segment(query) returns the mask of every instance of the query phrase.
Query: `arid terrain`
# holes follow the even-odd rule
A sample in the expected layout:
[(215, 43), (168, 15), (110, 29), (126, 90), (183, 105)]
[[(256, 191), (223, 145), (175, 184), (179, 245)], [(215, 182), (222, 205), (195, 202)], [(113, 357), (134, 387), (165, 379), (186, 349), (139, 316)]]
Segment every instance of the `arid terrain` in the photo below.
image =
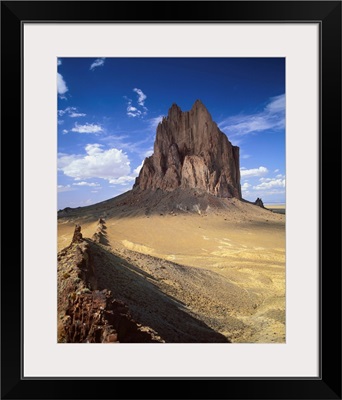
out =
[(191, 198), (197, 200), (195, 205), (177, 197), (178, 205), (172, 210), (162, 203), (154, 204), (145, 197), (138, 198), (140, 206), (130, 203), (130, 199), (136, 201), (136, 197), (130, 197), (130, 193), (102, 203), (80, 209), (71, 209), (61, 212), (58, 221), (58, 251), (70, 244), (76, 223), (82, 226), (83, 238), (91, 238), (98, 229), (98, 220), (102, 217), (105, 222), (101, 238), (96, 245), (96, 271), (99, 289), (109, 289), (114, 297), (127, 305), (135, 321), (143, 326), (151, 328), (155, 336), (166, 342), (221, 342), (264, 343), (285, 342), (285, 216), (236, 199), (217, 199), (209, 197), (209, 201), (219, 201), (223, 207), (211, 207), (206, 197), (195, 191)]
[(219, 128), (202, 102), (197, 99), (190, 111), (182, 111), (176, 104), (172, 105), (166, 117), (158, 124), (153, 154), (145, 159), (131, 191), (116, 197), (87, 207), (68, 208), (58, 211), (58, 300), (59, 342), (164, 342), (179, 343), (200, 342), (260, 343), (285, 342), (285, 214), (265, 209), (261, 198), (252, 203), (242, 199), (240, 177), (239, 148), (233, 145)]

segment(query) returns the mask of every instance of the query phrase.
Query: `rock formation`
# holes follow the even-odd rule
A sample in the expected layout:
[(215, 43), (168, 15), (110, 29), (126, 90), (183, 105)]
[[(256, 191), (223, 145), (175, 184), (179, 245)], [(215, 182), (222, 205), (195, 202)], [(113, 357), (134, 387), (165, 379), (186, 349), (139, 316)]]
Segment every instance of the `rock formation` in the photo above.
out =
[(92, 240), (96, 243), (100, 243), (107, 246), (108, 242), (107, 238), (105, 221), (103, 218), (99, 218), (97, 228), (93, 236), (92, 235)]
[(261, 198), (257, 198), (254, 203), (256, 205), (262, 208), (264, 208), (264, 206), (263, 202)]
[(77, 295), (73, 301), (69, 301), (63, 322), (64, 334), (64, 341), (70, 343), (89, 343), (146, 342), (157, 342), (149, 333), (141, 330), (139, 325), (131, 318), (128, 307), (122, 302), (114, 299), (110, 291), (106, 289), (101, 291), (97, 290), (84, 292)]
[(83, 238), (82, 235), (81, 230), (81, 226), (76, 224), (75, 226), (74, 235), (73, 233), (72, 243), (76, 243), (81, 242)]
[[(163, 341), (149, 327), (145, 327), (137, 323), (132, 317), (126, 304), (114, 297), (110, 290), (100, 287), (98, 280), (98, 264), (106, 261), (101, 256), (99, 245), (94, 241), (82, 238), (81, 225), (76, 225), (72, 241), (70, 245), (58, 253), (58, 343), (86, 343), (151, 342), (159, 342)], [(100, 218), (99, 224), (103, 230), (105, 221)]]
[(142, 190), (149, 189), (155, 190), (159, 189), (169, 192), (179, 188), (191, 189), (195, 188), (202, 190), (215, 196), (224, 198), (233, 197), (241, 199), (239, 155), (239, 148), (232, 145), (225, 134), (221, 132), (208, 111), (201, 101), (197, 99), (190, 111), (183, 112), (175, 103), (169, 110), (168, 115), (158, 124), (154, 148), (154, 154), (145, 160), (142, 168), (133, 188)]

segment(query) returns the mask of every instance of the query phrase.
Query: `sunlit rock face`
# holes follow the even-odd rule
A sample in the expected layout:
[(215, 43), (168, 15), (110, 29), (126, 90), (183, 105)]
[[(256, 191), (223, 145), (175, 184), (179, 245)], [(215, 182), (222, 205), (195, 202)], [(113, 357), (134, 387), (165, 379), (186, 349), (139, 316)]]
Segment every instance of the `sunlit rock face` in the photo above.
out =
[(158, 124), (153, 155), (145, 159), (143, 166), (133, 187), (143, 190), (150, 189), (155, 190), (172, 191), (178, 188), (196, 188), (207, 192), (218, 197), (233, 197), (241, 199), (239, 155), (239, 147), (232, 145), (225, 134), (220, 130), (208, 111), (201, 101), (197, 99), (190, 111), (183, 112), (176, 104), (171, 105), (167, 116)]

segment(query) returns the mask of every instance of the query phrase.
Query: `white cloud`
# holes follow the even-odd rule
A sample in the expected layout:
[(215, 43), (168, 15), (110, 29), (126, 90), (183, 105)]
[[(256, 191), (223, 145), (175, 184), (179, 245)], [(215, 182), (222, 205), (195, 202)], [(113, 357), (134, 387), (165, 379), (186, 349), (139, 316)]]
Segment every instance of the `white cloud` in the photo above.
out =
[(127, 115), (131, 117), (137, 117), (141, 116), (142, 112), (135, 107), (132, 106), (130, 101), (129, 103), (128, 101), (127, 111)]
[(90, 66), (90, 70), (94, 70), (96, 68), (104, 65), (105, 60), (104, 56), (103, 58), (99, 58), (94, 61)]
[(139, 105), (142, 106), (144, 106), (145, 101), (147, 97), (142, 91), (142, 90), (138, 88), (134, 88), (133, 90), (138, 96), (138, 100), (137, 100)]
[(141, 90), (142, 89), (134, 88), (133, 91), (138, 94), (137, 95), (137, 106), (133, 106), (132, 103), (132, 99), (131, 99), (126, 96), (124, 96), (124, 98), (127, 102), (127, 116), (135, 118), (136, 117), (142, 117), (147, 114), (148, 109), (144, 106), (144, 102), (147, 97)]
[(258, 190), (264, 190), (278, 188), (284, 188), (285, 186), (285, 179), (269, 179), (271, 180), (264, 181), (258, 185), (254, 186), (253, 185), (253, 189)]
[(97, 183), (93, 183), (82, 181), (81, 182), (73, 183), (73, 185), (78, 186), (83, 186), (96, 187), (101, 186)]
[(152, 147), (151, 149), (148, 149), (144, 154), (145, 157), (148, 157), (152, 155), (154, 151)]
[(268, 173), (268, 169), (265, 167), (261, 166), (257, 168), (249, 169), (241, 168), (240, 170), (240, 174), (242, 178), (245, 178), (262, 176)]
[(163, 115), (159, 115), (159, 116), (149, 119), (150, 127), (152, 129), (155, 131), (158, 125), (162, 120), (164, 116)]
[(63, 153), (58, 153), (57, 165), (59, 170), (63, 170), (63, 168), (72, 162), (79, 158), (81, 158), (81, 156), (79, 156), (72, 154), (71, 155)]
[(69, 133), (68, 132), (68, 130), (67, 129), (63, 129), (62, 133), (65, 134)]
[(57, 66), (58, 66), (62, 65), (62, 61), (63, 60), (59, 59), (57, 61)]
[(111, 184), (115, 184), (126, 185), (134, 181), (135, 179), (135, 177), (127, 175), (126, 176), (122, 176), (118, 178), (112, 179), (108, 182)]
[(87, 115), (84, 113), (78, 113), (76, 107), (68, 107), (63, 110), (58, 110), (58, 115), (60, 116), (64, 116), (66, 113), (69, 117), (73, 118), (78, 117), (83, 117)]
[(58, 115), (60, 116), (64, 116), (64, 114), (65, 114), (70, 110), (74, 108), (72, 107), (67, 107), (66, 109), (62, 110), (58, 110)]
[(270, 113), (272, 114), (279, 113), (284, 113), (285, 109), (285, 94), (281, 94), (283, 95), (276, 96), (271, 98), (271, 101), (266, 105), (265, 110)]
[(58, 185), (57, 188), (58, 193), (70, 191), (74, 190), (74, 188), (73, 188), (69, 185)]
[(242, 136), (267, 130), (279, 130), (285, 128), (285, 93), (276, 97), (272, 97), (268, 103), (261, 112), (252, 114), (241, 114), (227, 118), (220, 123), (219, 126), (221, 130), (226, 131), (229, 136)]
[(98, 193), (98, 190), (92, 190), (91, 193)]
[[(130, 141), (125, 139), (133, 138), (127, 135), (106, 135), (108, 136), (103, 135), (99, 136), (99, 141), (106, 143), (107, 146), (113, 147), (134, 153), (138, 154), (139, 160), (151, 155), (153, 152), (153, 143), (155, 135), (156, 134), (150, 135), (145, 136), (142, 140), (138, 141)], [(148, 130), (140, 129), (136, 131), (131, 131), (132, 134), (137, 133), (148, 132)]]
[(70, 155), (60, 154), (58, 158), (58, 168), (64, 172), (64, 174), (77, 180), (81, 180), (93, 178), (99, 178), (107, 180), (113, 183), (122, 183), (115, 180), (117, 180), (130, 175), (130, 162), (128, 156), (120, 150), (113, 148), (104, 151), (101, 144), (88, 144), (85, 149), (86, 151), (86, 155)]
[(81, 117), (87, 116), (86, 115), (85, 113), (81, 113), (71, 112), (69, 116), (72, 118)]
[(248, 154), (243, 154), (241, 157), (242, 159), (246, 159), (250, 158), (250, 155)]
[(275, 169), (274, 172), (275, 173), (279, 172), (279, 169)]
[(82, 133), (99, 133), (104, 131), (100, 125), (86, 123), (85, 125), (80, 125), (76, 122), (74, 127), (70, 130), (73, 132)]
[(263, 177), (258, 180), (261, 182), (269, 182), (274, 180), (275, 178), (280, 179), (284, 179), (285, 177), (285, 175), (279, 174), (274, 178), (275, 177), (271, 178), (265, 178)]
[(247, 182), (246, 182), (240, 187), (243, 189), (247, 189), (252, 186)]
[(64, 82), (63, 76), (59, 73), (57, 73), (57, 91), (61, 98), (67, 98), (63, 95), (68, 91), (68, 88), (65, 81)]
[(133, 173), (137, 176), (138, 176), (142, 167), (144, 163), (144, 159), (139, 166), (133, 170)]
[(103, 145), (95, 143), (93, 144), (87, 144), (85, 148), (87, 154), (92, 155), (98, 154), (104, 151), (102, 149)]

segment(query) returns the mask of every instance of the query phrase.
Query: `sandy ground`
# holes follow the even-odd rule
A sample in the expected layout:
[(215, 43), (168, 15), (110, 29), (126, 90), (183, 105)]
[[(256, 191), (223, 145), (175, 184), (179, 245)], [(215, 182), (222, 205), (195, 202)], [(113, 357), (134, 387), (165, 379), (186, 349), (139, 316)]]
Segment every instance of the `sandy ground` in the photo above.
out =
[(267, 203), (263, 205), (267, 208), (278, 209), (284, 209), (285, 211), (285, 204), (279, 203), (281, 204), (277, 203)]
[[(225, 336), (230, 342), (259, 343), (285, 342), (285, 215), (263, 211), (259, 216), (259, 209), (254, 208), (251, 212), (243, 214), (240, 210), (203, 215), (188, 213), (131, 216), (123, 214), (106, 217), (108, 251), (128, 261), (147, 275), (147, 280), (158, 286), (159, 290), (179, 302), (186, 311), (203, 321), (214, 330)], [(87, 218), (81, 218), (77, 221), (64, 218), (58, 222), (58, 250), (62, 249), (70, 243), (75, 222), (81, 223), (83, 237), (91, 237), (96, 230), (97, 222)]]

